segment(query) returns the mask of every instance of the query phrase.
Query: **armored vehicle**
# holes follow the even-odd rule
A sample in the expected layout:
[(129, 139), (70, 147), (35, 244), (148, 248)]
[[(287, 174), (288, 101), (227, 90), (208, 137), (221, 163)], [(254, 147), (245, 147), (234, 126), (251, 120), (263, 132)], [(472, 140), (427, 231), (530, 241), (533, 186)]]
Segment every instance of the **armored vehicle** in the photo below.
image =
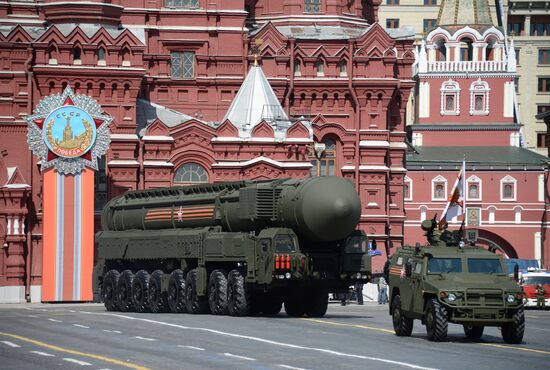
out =
[(466, 336), (473, 339), (480, 339), (486, 326), (500, 326), (504, 341), (508, 343), (521, 343), (525, 325), (522, 288), (508, 275), (504, 261), (496, 255), (483, 248), (472, 246), (465, 246), (458, 231), (445, 230), (441, 232), (435, 230), (437, 223), (434, 219), (422, 221), (422, 226), (430, 244), (425, 246), (404, 247), (396, 251), (385, 266), (385, 272), (388, 278), (390, 303), (389, 312), (392, 317), (395, 333), (399, 336), (411, 336), (414, 320), (418, 319), (426, 326), (428, 338), (433, 341), (446, 341), (449, 322), (463, 325)]
[(360, 200), (351, 182), (339, 177), (319, 177), (300, 180), (284, 179), (206, 184), (128, 192), (111, 200), (102, 211), (102, 231), (96, 234), (98, 258), (94, 271), (93, 285), (94, 293), (100, 294), (107, 310), (206, 313), (241, 316), (253, 313), (278, 314), (284, 304), (287, 315), (321, 317), (326, 313), (329, 292), (344, 292), (355, 282), (366, 283), (371, 275), (371, 261), (367, 251), (367, 238), (364, 232), (355, 229), (360, 217), (361, 207)]

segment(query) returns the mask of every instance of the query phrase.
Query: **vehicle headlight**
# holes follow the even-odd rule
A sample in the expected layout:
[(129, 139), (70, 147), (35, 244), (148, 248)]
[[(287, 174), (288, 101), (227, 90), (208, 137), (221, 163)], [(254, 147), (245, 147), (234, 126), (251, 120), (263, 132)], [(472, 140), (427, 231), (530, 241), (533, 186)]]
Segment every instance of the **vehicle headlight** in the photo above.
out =
[(511, 294), (508, 294), (506, 299), (509, 304), (510, 302), (510, 304), (514, 302), (515, 300), (515, 296)]
[(358, 279), (361, 279), (361, 273), (358, 272), (356, 275), (357, 280)]
[(457, 296), (453, 293), (449, 293), (447, 298), (449, 302), (454, 302), (457, 298)]
[(287, 279), (290, 279), (291, 277), (291, 275), (288, 271), (285, 275), (286, 280)]

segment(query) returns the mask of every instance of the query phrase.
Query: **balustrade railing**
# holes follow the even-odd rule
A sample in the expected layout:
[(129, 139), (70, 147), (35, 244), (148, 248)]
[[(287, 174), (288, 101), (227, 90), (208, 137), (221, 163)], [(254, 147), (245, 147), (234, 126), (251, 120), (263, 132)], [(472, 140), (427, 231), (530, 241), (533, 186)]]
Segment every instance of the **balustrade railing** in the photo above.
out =
[(437, 61), (435, 62), (428, 62), (428, 72), (499, 72), (507, 70), (507, 65), (506, 61)]

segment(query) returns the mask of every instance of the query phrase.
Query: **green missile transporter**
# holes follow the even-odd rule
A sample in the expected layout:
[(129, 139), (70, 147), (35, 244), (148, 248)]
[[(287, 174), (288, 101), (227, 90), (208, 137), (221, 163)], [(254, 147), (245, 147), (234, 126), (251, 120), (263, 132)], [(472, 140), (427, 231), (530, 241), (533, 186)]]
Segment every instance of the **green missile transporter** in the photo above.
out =
[(495, 326), (501, 328), (503, 340), (508, 343), (521, 343), (524, 333), (525, 324), (522, 289), (517, 283), (517, 271), (515, 271), (516, 281), (508, 276), (506, 265), (502, 259), (485, 249), (474, 246), (465, 246), (458, 231), (436, 231), (437, 223), (435, 219), (422, 221), (422, 228), (426, 233), (430, 245), (411, 247), (404, 247), (396, 251), (386, 265), (384, 271), (388, 279), (389, 287), (388, 293), (390, 300), (389, 312), (392, 317), (395, 333), (399, 336), (411, 336), (414, 320), (419, 319), (426, 327), (428, 338), (433, 341), (443, 341), (447, 339), (448, 323), (462, 324), (467, 338), (480, 339), (486, 326)]
[(287, 314), (293, 316), (323, 317), (327, 309), (328, 293), (345, 292), (351, 284), (368, 282), (371, 276), (371, 259), (367, 252), (368, 241), (364, 232), (355, 229), (361, 214), (360, 200), (351, 182), (337, 177), (318, 177), (300, 180), (284, 179), (206, 184), (128, 192), (110, 201), (104, 208), (101, 221), (102, 229), (96, 236), (98, 259), (94, 270), (93, 285), (94, 293), (101, 296), (107, 310), (147, 312), (175, 312), (225, 314), (237, 316), (259, 313), (270, 315), (279, 313), (283, 303)]

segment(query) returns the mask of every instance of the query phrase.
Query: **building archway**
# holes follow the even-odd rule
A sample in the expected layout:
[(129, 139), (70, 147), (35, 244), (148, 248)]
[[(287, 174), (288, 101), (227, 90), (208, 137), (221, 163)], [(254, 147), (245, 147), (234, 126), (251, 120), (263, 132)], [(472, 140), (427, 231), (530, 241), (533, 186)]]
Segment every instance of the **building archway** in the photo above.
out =
[[(513, 246), (506, 240), (502, 237), (488, 230), (478, 229), (478, 238), (475, 245), (488, 249), (494, 249), (496, 254), (500, 254), (507, 258), (518, 258), (517, 252)], [(466, 230), (474, 230), (476, 229), (469, 228)]]

